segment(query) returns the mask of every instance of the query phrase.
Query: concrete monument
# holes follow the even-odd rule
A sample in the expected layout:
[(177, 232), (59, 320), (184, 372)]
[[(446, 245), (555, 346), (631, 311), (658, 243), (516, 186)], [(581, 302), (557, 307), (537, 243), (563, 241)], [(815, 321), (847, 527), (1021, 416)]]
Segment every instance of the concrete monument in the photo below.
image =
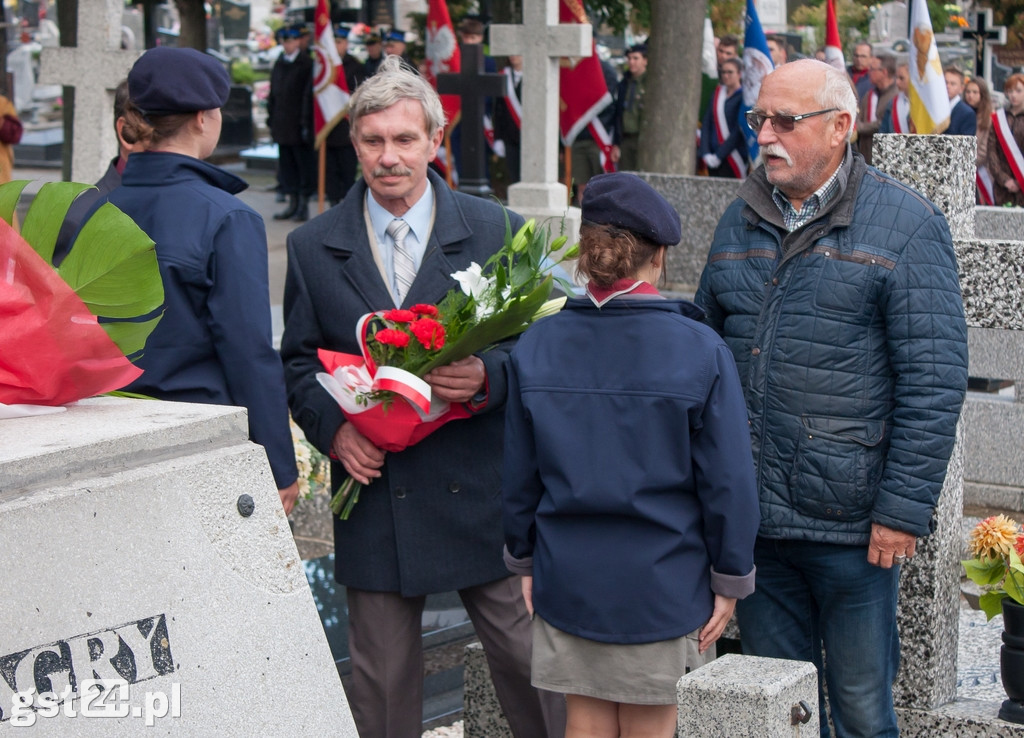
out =
[(0, 421), (0, 555), (5, 577), (5, 605), (0, 610), (0, 727), (32, 724), (39, 735), (129, 735), (157, 722), (161, 732), (192, 736), (329, 735), (356, 738), (356, 731), (262, 447), (249, 442), (244, 410), (228, 407), (95, 397), (71, 406), (66, 413)]

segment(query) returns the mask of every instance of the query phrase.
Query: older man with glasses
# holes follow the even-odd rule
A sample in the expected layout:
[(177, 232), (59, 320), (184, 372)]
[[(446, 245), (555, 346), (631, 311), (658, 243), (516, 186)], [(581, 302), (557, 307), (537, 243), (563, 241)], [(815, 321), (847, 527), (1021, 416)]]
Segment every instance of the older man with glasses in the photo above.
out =
[(767, 75), (747, 120), (757, 135), (764, 163), (747, 178), (717, 228), (695, 300), (731, 348), (744, 383), (762, 518), (755, 550), (758, 587), (737, 609), (744, 651), (755, 655), (812, 661), (828, 691), (828, 707), (820, 685), (821, 736), (830, 736), (829, 712), (839, 736), (898, 736), (891, 689), (900, 660), (896, 613), (899, 566), (914, 556), (917, 539), (928, 535), (952, 448), (967, 377), (966, 329), (950, 232), (944, 215), (916, 191), (870, 167), (848, 143), (858, 104), (846, 74), (821, 62), (800, 59)]

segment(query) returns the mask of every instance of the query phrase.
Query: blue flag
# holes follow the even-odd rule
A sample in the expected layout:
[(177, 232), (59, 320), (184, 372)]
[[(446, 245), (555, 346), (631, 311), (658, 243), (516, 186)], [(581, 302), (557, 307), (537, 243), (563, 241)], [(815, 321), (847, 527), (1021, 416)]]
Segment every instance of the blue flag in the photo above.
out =
[(740, 108), (740, 128), (744, 136), (752, 168), (759, 152), (757, 136), (747, 125), (745, 115), (756, 102), (763, 78), (774, 69), (770, 51), (753, 0), (747, 0), (743, 60), (744, 64), (743, 79), (743, 103)]

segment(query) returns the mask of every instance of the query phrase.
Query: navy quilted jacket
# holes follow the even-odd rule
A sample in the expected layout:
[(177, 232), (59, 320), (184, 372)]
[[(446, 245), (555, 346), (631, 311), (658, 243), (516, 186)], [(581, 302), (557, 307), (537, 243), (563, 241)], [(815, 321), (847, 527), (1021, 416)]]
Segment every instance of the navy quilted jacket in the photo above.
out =
[(868, 543), (872, 522), (920, 536), (932, 531), (932, 517), (954, 442), (955, 428), (966, 390), (967, 368), (966, 327), (951, 236), (944, 216), (919, 193), (866, 165), (860, 154), (847, 153), (844, 191), (812, 221), (792, 233), (786, 233), (762, 168), (753, 173), (719, 223), (695, 301), (707, 312), (709, 323), (723, 336), (735, 356), (746, 396), (761, 506), (761, 536), (860, 545)]

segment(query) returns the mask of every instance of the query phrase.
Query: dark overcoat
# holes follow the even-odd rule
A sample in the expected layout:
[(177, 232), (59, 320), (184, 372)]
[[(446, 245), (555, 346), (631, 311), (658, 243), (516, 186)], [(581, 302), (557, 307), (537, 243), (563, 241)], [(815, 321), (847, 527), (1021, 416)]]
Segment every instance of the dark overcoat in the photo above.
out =
[(280, 145), (295, 146), (311, 142), (309, 136), (312, 130), (312, 91), (313, 69), (312, 57), (307, 53), (300, 52), (294, 61), (288, 62), (283, 55), (278, 58), (271, 72), (270, 87), (267, 100), (268, 124), (273, 141)]
[[(494, 349), (480, 355), (486, 368), (488, 397), (485, 406), (469, 418), (448, 423), (414, 447), (387, 454), (382, 476), (364, 489), (348, 521), (335, 518), (336, 580), (342, 584), (364, 590), (398, 592), (405, 596), (455, 590), (496, 580), (508, 575), (502, 560), (503, 540), (500, 513), (500, 474), (508, 350)], [(354, 331), (358, 318), (368, 312), (393, 307), (393, 299), (375, 263), (364, 217), (365, 180), (358, 181), (341, 204), (292, 232), (288, 238), (288, 267), (284, 299), (285, 327), (282, 348), (291, 411), (310, 442), (326, 453), (344, 417), (338, 405), (319, 384), (315, 376), (321, 370), (317, 348), (359, 354)], [(481, 264), (502, 245), (506, 224), (500, 207), (492, 202), (451, 191), (438, 176), (429, 174), (436, 201), (435, 223), (420, 267), (404, 304), (435, 303), (457, 284), (450, 274), (475, 262)], [(335, 488), (346, 476), (343, 466), (335, 461), (331, 474)], [(524, 222), (518, 215), (510, 214), (513, 231)]]

